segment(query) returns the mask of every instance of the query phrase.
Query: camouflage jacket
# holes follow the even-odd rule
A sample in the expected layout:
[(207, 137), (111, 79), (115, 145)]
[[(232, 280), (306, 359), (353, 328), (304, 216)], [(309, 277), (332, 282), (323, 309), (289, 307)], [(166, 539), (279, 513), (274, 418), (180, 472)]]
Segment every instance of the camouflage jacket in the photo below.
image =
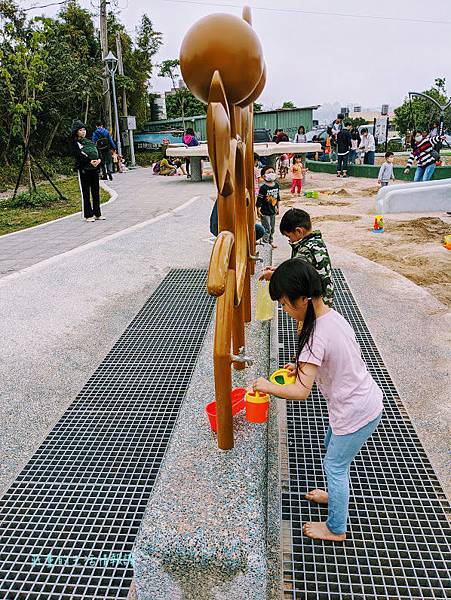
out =
[(332, 307), (333, 303), (334, 288), (332, 278), (332, 271), (330, 257), (326, 246), (322, 238), (321, 232), (316, 230), (306, 236), (301, 240), (292, 245), (292, 254), (291, 258), (299, 258), (307, 261), (316, 269), (322, 280), (324, 293), (323, 298), (326, 305)]

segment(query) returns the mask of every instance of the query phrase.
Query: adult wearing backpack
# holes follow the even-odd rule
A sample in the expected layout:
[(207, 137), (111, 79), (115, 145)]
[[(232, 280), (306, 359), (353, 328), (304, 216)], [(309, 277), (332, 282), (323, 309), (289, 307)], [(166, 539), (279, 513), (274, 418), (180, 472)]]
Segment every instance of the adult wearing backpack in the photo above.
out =
[(101, 161), (102, 179), (113, 179), (112, 175), (113, 171), (112, 151), (117, 149), (116, 145), (109, 132), (106, 128), (104, 128), (102, 122), (97, 122), (95, 130), (92, 136), (92, 140), (96, 145)]

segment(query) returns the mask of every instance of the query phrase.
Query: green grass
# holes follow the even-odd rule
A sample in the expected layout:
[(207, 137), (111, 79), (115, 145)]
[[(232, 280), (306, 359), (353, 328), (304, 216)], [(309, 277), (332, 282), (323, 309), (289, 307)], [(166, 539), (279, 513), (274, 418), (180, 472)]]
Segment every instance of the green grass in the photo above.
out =
[[(8, 201), (0, 200), (0, 235), (2, 235), (51, 221), (80, 211), (81, 209), (80, 191), (77, 177), (71, 177), (57, 182), (57, 187), (67, 199), (66, 201), (58, 200), (49, 206), (40, 208), (13, 208), (8, 205)], [(50, 193), (55, 193), (51, 185), (47, 183), (37, 185), (38, 188)], [(109, 194), (101, 188), (101, 203), (106, 202), (109, 198)]]

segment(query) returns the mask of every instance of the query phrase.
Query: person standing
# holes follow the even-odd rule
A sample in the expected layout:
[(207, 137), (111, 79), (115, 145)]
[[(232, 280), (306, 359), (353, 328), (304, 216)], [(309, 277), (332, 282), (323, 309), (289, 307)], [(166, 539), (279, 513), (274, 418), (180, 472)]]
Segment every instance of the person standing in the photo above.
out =
[(101, 160), (102, 176), (104, 180), (108, 179), (112, 180), (113, 166), (112, 153), (118, 149), (110, 133), (99, 120), (92, 136), (92, 140), (96, 145)]
[(293, 142), (294, 143), (306, 143), (307, 139), (304, 126), (300, 126), (297, 132), (294, 137)]
[(340, 130), (337, 136), (337, 177), (343, 176), (345, 179), (347, 176), (347, 170), (349, 157), (349, 153), (351, 148), (351, 131), (352, 125), (350, 121), (346, 121), (344, 128)]
[(378, 178), (378, 182), (381, 188), (387, 186), (388, 186), (390, 180), (395, 180), (393, 169), (394, 152), (385, 152), (385, 160), (382, 164), (379, 171)]
[[(187, 147), (191, 147), (198, 146), (199, 142), (196, 137), (194, 130), (191, 128), (187, 128), (185, 133), (183, 137), (183, 142)], [(186, 168), (187, 178), (191, 178), (190, 169), (190, 158), (186, 156), (185, 162)]]
[(291, 169), (292, 175), (292, 181), (291, 194), (294, 195), (297, 189), (298, 196), (300, 196), (302, 190), (303, 178), (305, 170), (302, 161), (301, 157), (295, 155)]
[(356, 163), (356, 161), (358, 154), (358, 148), (361, 140), (357, 129), (354, 128), (351, 132), (351, 147), (349, 157), (349, 164), (352, 165)]
[(414, 161), (416, 161), (417, 165), (414, 180), (415, 182), (422, 181), (429, 181), (435, 170), (438, 153), (435, 149), (438, 144), (444, 139), (444, 136), (438, 136), (430, 137), (424, 136), (421, 131), (417, 130), (412, 134), (412, 151), (408, 159), (404, 173), (408, 174)]
[(362, 128), (361, 133), (361, 141), (359, 147), (362, 151), (364, 155), (363, 164), (374, 165), (375, 163), (375, 139), (373, 135), (369, 133), (368, 128)]
[(261, 172), (264, 182), (260, 187), (256, 204), (258, 215), (265, 230), (265, 234), (263, 241), (271, 244), (273, 248), (278, 247), (273, 244), (273, 237), (275, 229), (275, 218), (279, 211), (280, 191), (279, 185), (276, 180), (276, 173), (272, 167), (264, 167)]
[(103, 220), (106, 218), (101, 215), (100, 202), (99, 175), (101, 160), (95, 143), (86, 137), (86, 126), (79, 120), (74, 120), (71, 127), (72, 139), (72, 150), (75, 157), (75, 165), (78, 172), (79, 181), (83, 202), (83, 214), (86, 222), (91, 222), (98, 220)]

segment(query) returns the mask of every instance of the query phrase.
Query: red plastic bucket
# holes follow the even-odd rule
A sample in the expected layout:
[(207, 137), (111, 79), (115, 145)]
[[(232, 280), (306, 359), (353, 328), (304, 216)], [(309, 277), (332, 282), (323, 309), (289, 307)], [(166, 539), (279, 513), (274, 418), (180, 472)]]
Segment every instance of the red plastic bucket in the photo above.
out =
[(256, 423), (264, 423), (268, 421), (269, 403), (269, 394), (262, 394), (258, 392), (247, 392), (245, 397), (246, 403), (246, 418), (249, 422)]
[[(236, 388), (231, 391), (232, 412), (232, 416), (234, 416), (244, 409), (245, 405), (245, 400), (246, 388)], [(217, 432), (216, 405), (215, 401), (208, 403), (205, 409), (210, 423), (211, 428), (216, 434)]]

